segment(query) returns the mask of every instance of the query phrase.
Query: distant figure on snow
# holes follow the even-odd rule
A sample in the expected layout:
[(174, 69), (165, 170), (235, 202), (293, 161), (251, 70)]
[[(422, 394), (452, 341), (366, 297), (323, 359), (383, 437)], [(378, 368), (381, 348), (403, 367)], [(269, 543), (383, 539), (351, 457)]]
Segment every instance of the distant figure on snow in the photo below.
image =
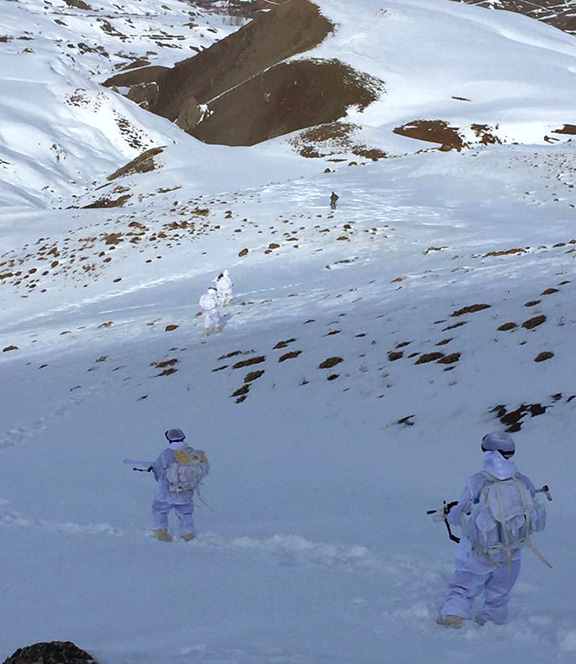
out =
[(334, 191), (331, 193), (330, 200), (330, 208), (335, 211), (339, 197)]
[(204, 315), (204, 328), (203, 332), (204, 336), (208, 336), (212, 328), (215, 333), (220, 333), (220, 326), (219, 303), (216, 287), (209, 287), (200, 299), (199, 303)]
[(545, 508), (535, 499), (536, 491), (530, 479), (519, 473), (516, 466), (510, 459), (515, 451), (515, 445), (508, 433), (489, 433), (482, 438), (483, 471), (469, 477), (459, 502), (449, 504), (446, 519), (449, 524), (462, 527), (462, 536), (455, 557), (455, 571), (447, 586), (441, 613), (441, 622), (445, 627), (459, 628), (464, 620), (473, 620), (473, 603), (475, 598), (484, 595), (483, 607), (474, 620), (481, 625), (488, 621), (503, 625), (507, 617), (510, 593), (519, 575), (521, 563), (521, 547), (528, 546), (549, 565), (530, 542), (530, 532), (543, 530), (545, 526)]
[(157, 540), (169, 542), (172, 538), (168, 530), (168, 514), (174, 508), (179, 521), (179, 530), (181, 538), (187, 541), (194, 539), (196, 532), (193, 518), (194, 506), (193, 498), (195, 492), (202, 480), (209, 472), (209, 465), (204, 452), (194, 449), (185, 443), (185, 435), (181, 429), (170, 429), (164, 433), (169, 445), (160, 455), (152, 467), (153, 474), (158, 483), (156, 494), (152, 505), (153, 535)]
[(224, 307), (229, 306), (232, 298), (232, 289), (233, 283), (229, 275), (228, 269), (223, 271), (225, 272), (220, 273), (214, 281), (216, 285), (217, 293), (220, 304)]

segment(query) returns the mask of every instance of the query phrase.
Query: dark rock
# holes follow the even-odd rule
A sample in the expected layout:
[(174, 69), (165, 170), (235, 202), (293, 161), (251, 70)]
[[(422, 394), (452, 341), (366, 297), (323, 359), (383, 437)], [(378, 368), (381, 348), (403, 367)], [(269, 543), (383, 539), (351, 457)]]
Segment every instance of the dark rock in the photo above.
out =
[(86, 652), (78, 647), (70, 641), (64, 642), (55, 641), (38, 643), (17, 650), (2, 664), (97, 664), (95, 660)]

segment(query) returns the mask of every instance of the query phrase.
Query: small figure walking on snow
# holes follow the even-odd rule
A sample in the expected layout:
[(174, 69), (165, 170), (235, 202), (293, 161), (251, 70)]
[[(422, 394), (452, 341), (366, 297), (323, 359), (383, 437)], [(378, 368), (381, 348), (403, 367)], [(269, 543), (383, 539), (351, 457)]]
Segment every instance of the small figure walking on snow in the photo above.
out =
[(158, 485), (152, 508), (153, 531), (152, 536), (159, 540), (168, 542), (172, 540), (168, 527), (168, 514), (174, 508), (179, 521), (179, 530), (181, 538), (186, 541), (192, 540), (196, 535), (193, 517), (194, 507), (193, 497), (202, 480), (209, 473), (209, 465), (204, 452), (193, 448), (185, 443), (185, 435), (181, 429), (170, 429), (164, 433), (169, 445), (159, 456), (151, 468)]
[(220, 326), (219, 303), (216, 287), (209, 287), (200, 299), (199, 304), (204, 315), (204, 327), (203, 332), (204, 336), (208, 336), (213, 328), (214, 333), (220, 333)]
[(330, 208), (335, 211), (337, 204), (337, 202), (339, 198), (339, 197), (334, 191), (331, 193), (330, 200)]
[(233, 283), (229, 275), (228, 270), (225, 270), (219, 274), (214, 281), (216, 285), (217, 293), (220, 304), (225, 307), (230, 305), (232, 297), (232, 289)]
[[(473, 600), (483, 594), (483, 607), (475, 619), (480, 626), (489, 621), (503, 625), (507, 617), (510, 593), (519, 575), (521, 563), (521, 549), (526, 546), (532, 549), (545, 564), (550, 565), (529, 540), (531, 533), (543, 530), (545, 526), (545, 508), (535, 498), (537, 491), (529, 478), (519, 473), (515, 464), (510, 460), (515, 451), (515, 445), (508, 433), (489, 433), (482, 438), (483, 471), (472, 475), (467, 482), (460, 500), (447, 506), (445, 519), (449, 525), (462, 527), (462, 535), (455, 556), (455, 571), (448, 584), (441, 610), (441, 622), (445, 627), (459, 628), (464, 620), (474, 619)], [(538, 492), (544, 492), (549, 498), (548, 489), (545, 485)]]

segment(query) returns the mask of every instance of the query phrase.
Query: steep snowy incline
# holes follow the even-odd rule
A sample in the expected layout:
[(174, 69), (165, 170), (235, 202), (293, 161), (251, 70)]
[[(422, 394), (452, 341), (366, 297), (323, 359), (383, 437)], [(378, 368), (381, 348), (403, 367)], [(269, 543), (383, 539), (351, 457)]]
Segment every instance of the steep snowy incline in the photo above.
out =
[[(3, 601), (0, 607), (0, 659), (33, 640), (71, 639), (94, 654), (101, 664), (172, 663), (310, 664), (455, 662), (515, 664), (576, 656), (571, 500), (574, 415), (574, 256), (574, 146), (548, 147), (499, 146), (462, 153), (430, 153), (247, 190), (201, 196), (190, 187), (135, 201), (130, 208), (70, 210), (73, 220), (37, 214), (42, 231), (7, 222), (0, 240), (9, 252), (1, 258), (0, 309), (2, 431), (0, 435), (0, 519)], [(550, 572), (528, 553), (512, 602), (510, 623), (505, 627), (467, 625), (460, 633), (447, 632), (434, 622), (454, 551), (442, 527), (427, 521), (425, 510), (458, 495), (466, 476), (478, 469), (480, 436), (507, 427), (518, 442), (518, 465), (536, 482), (552, 486), (548, 529), (536, 542), (555, 567)], [(120, 463), (123, 457), (152, 458), (161, 450), (164, 430), (182, 426), (193, 445), (205, 449), (213, 466), (196, 513), (200, 536), (196, 542), (165, 545), (145, 537), (154, 482)], [(236, 294), (220, 335), (203, 340), (196, 302), (213, 277), (225, 266), (231, 269)], [(332, 190), (341, 195), (336, 212), (327, 208)]]

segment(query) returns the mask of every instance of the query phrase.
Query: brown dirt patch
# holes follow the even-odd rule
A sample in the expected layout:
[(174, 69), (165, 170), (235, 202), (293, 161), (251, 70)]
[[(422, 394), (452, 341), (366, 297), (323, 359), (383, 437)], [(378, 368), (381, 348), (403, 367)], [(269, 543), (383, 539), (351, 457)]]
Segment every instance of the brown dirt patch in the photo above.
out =
[(261, 363), (265, 361), (265, 356), (257, 356), (244, 360), (240, 361), (234, 364), (232, 368), (234, 369), (238, 369), (257, 364)]
[(460, 352), (456, 352), (445, 356), (436, 361), (438, 362), (436, 363), (443, 364), (453, 364), (459, 361), (461, 354)]
[(534, 317), (527, 320), (522, 323), (522, 327), (526, 329), (532, 329), (544, 323), (547, 319), (545, 315), (540, 315)]
[(554, 357), (554, 352), (544, 351), (538, 354), (535, 359), (535, 362), (540, 362), (545, 361)]
[[(564, 124), (563, 128), (555, 130), (551, 133), (559, 134), (570, 135), (576, 135), (576, 125), (568, 124)], [(576, 25), (575, 23), (575, 27), (576, 29)]]
[(321, 369), (328, 369), (333, 367), (342, 362), (343, 362), (343, 358), (335, 356), (333, 357), (328, 358), (319, 364), (318, 368)]
[(468, 306), (464, 307), (451, 313), (451, 316), (454, 317), (466, 314), (471, 313), (477, 312), (491, 307), (491, 305), (485, 304), (475, 304)]
[(501, 325), (497, 328), (500, 331), (506, 331), (517, 328), (518, 327), (517, 323), (513, 322), (508, 322)]
[(258, 371), (253, 371), (248, 373), (244, 378), (244, 383), (249, 383), (257, 379), (262, 376), (265, 372), (264, 370), (256, 370)]
[(432, 353), (427, 353), (420, 355), (418, 359), (413, 364), (418, 365), (435, 361), (438, 361), (444, 357), (444, 353), (438, 352), (430, 352)]
[(278, 360), (279, 363), (283, 362), (290, 359), (294, 359), (298, 357), (302, 352), (301, 350), (297, 350), (295, 351), (291, 351), (280, 356)]
[(115, 199), (103, 197), (87, 205), (83, 206), (82, 205), (83, 209), (106, 208), (110, 208), (123, 207), (126, 202), (131, 198), (131, 194), (125, 194)]
[(391, 361), (395, 361), (402, 358), (405, 352), (401, 351), (390, 351), (388, 354), (388, 360)]
[(515, 254), (521, 254), (526, 253), (526, 250), (521, 248), (510, 248), (512, 249), (505, 250), (493, 251), (485, 253), (483, 257), (501, 256)]
[(121, 168), (109, 175), (107, 179), (111, 181), (124, 176), (142, 173), (150, 172), (157, 169), (158, 166), (154, 160), (154, 157), (159, 155), (164, 151), (164, 147), (158, 147), (147, 150)]
[(440, 144), (442, 150), (461, 150), (465, 145), (462, 137), (459, 133), (457, 128), (452, 127), (446, 122), (442, 120), (416, 120), (394, 129), (394, 133), (406, 137)]
[(272, 348), (275, 349), (281, 349), (285, 348), (290, 344), (296, 341), (296, 339), (295, 338), (291, 338), (289, 339), (280, 341)]

